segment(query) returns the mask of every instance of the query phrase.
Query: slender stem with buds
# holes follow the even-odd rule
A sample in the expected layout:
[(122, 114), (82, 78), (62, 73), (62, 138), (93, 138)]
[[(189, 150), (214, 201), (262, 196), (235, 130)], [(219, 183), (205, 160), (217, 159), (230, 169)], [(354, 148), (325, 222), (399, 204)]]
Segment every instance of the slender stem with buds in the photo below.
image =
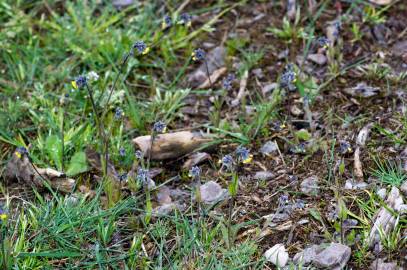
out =
[(106, 144), (107, 139), (103, 131), (103, 128), (102, 123), (99, 117), (97, 112), (97, 108), (93, 97), (93, 94), (88, 84), (86, 84), (86, 88), (88, 92), (90, 99), (92, 107), (95, 120), (98, 127), (99, 135), (101, 139), (104, 143), (105, 148), (104, 149), (104, 158), (102, 153), (101, 155), (101, 159), (103, 166), (103, 174), (105, 178), (107, 175), (107, 163), (108, 153), (106, 148), (107, 144), (107, 142)]

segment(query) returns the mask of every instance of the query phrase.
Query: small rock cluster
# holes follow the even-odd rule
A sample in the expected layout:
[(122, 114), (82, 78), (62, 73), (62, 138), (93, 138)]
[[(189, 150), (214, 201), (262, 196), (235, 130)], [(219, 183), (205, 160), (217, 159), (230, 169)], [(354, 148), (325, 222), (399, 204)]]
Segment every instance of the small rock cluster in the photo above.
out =
[(292, 265), (303, 267), (312, 266), (321, 269), (341, 270), (346, 265), (350, 258), (351, 254), (351, 248), (345, 245), (338, 243), (330, 243), (328, 244), (313, 245), (296, 254), (293, 259), (290, 265), (286, 266), (290, 260), (289, 256), (283, 244), (277, 244), (265, 252), (264, 257), (265, 255), (266, 260), (279, 267), (285, 269), (291, 269)]

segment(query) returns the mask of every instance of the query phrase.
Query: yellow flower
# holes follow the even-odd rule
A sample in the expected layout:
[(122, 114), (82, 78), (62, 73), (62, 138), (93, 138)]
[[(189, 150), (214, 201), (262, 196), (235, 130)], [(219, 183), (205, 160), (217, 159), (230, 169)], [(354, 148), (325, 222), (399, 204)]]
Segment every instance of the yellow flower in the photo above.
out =
[(5, 221), (3, 220), (7, 219), (7, 214), (3, 213), (4, 214), (0, 214), (0, 220)]
[(147, 47), (143, 50), (142, 55), (145, 55), (149, 53), (150, 49), (150, 47)]
[(249, 155), (246, 159), (242, 161), (243, 164), (247, 164), (252, 162), (253, 158), (253, 155)]
[(22, 156), (20, 152), (19, 151), (15, 151), (15, 156), (16, 154), (17, 158), (21, 159)]
[(76, 81), (74, 80), (75, 81), (71, 81), (71, 86), (72, 84), (73, 88), (77, 90), (78, 88)]

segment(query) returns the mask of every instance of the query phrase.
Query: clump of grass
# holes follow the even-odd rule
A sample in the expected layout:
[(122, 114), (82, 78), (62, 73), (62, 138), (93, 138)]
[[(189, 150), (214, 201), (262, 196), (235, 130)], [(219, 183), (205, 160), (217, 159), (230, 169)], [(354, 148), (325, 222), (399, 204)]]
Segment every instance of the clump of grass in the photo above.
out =
[(400, 165), (390, 161), (380, 161), (376, 159), (374, 159), (374, 160), (376, 164), (377, 168), (372, 171), (372, 174), (378, 178), (383, 183), (398, 187), (407, 179), (407, 175), (403, 172), (403, 170)]

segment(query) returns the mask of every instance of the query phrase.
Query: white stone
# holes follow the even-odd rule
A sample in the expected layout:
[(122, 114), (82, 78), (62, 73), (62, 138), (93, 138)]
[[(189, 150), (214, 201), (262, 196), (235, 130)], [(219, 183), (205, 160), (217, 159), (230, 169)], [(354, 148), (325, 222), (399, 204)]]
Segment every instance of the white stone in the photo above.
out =
[(272, 263), (278, 267), (284, 267), (288, 262), (289, 256), (285, 249), (284, 245), (282, 244), (276, 244), (265, 252), (264, 255), (267, 260), (268, 261)]

